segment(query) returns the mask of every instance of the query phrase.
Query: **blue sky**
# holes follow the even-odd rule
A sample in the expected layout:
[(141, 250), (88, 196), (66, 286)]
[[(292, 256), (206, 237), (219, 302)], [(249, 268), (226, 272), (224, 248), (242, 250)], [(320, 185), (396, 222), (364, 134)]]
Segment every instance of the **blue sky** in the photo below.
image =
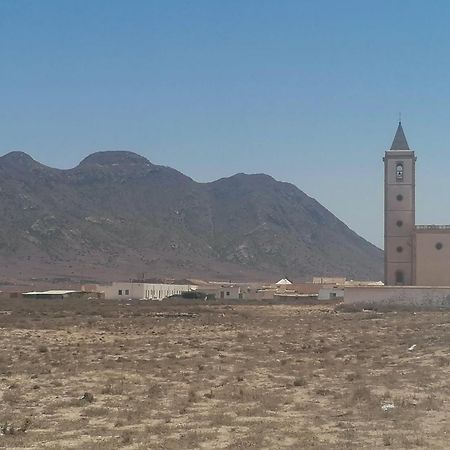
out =
[(90, 153), (102, 150), (132, 150), (156, 163), (171, 166), (199, 181), (208, 181), (240, 172), (253, 173), (263, 172), (294, 184), (323, 204), (358, 233), (381, 247), (383, 235), (383, 153), (392, 143), (399, 111), (410, 146), (417, 152), (417, 223), (450, 223), (450, 26), (450, 1), (338, 1), (332, 0), (286, 1), (228, 1), (0, 0), (0, 154), (22, 149), (41, 162), (59, 168), (71, 168)]

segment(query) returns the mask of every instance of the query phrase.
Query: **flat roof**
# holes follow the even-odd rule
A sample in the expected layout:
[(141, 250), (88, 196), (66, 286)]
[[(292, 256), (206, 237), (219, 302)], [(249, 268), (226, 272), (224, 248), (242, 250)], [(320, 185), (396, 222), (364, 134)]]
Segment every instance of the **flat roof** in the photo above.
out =
[(67, 290), (49, 290), (47, 291), (35, 291), (23, 293), (22, 295), (62, 295), (74, 293), (80, 293), (83, 291)]

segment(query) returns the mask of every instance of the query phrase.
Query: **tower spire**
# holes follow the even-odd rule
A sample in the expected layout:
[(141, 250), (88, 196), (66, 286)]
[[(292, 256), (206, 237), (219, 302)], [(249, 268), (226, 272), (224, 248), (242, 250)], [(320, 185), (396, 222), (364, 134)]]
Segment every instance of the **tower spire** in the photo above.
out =
[(403, 130), (401, 122), (401, 116), (400, 118), (397, 130), (393, 141), (390, 150), (410, 150), (409, 146), (407, 142), (406, 137)]

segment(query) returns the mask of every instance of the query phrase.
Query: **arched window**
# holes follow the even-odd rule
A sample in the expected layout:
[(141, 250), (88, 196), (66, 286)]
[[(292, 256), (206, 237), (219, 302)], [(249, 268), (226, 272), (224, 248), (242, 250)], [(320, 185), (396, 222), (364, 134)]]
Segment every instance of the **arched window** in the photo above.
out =
[(398, 269), (395, 273), (395, 278), (396, 284), (404, 284), (404, 275), (403, 271), (399, 270)]
[(403, 179), (403, 164), (399, 163), (397, 163), (396, 168), (396, 180), (398, 181), (402, 181)]

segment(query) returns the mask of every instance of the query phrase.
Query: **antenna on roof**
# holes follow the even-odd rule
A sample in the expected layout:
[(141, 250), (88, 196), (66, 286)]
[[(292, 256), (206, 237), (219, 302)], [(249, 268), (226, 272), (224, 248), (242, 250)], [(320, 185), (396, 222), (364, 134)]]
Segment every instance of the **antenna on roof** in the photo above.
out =
[(399, 112), (399, 123), (401, 123), (401, 112)]

